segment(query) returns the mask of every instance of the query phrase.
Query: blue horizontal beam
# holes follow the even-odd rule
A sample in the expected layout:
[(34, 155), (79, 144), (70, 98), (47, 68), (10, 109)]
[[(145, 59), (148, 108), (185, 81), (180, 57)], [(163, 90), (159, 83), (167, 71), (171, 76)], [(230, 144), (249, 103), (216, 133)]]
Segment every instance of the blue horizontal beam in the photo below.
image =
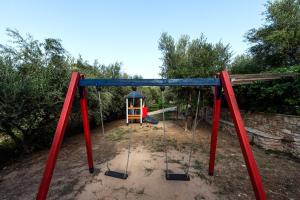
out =
[(194, 78), (190, 79), (81, 79), (79, 83), (79, 86), (219, 86), (221, 85), (220, 80), (219, 78)]

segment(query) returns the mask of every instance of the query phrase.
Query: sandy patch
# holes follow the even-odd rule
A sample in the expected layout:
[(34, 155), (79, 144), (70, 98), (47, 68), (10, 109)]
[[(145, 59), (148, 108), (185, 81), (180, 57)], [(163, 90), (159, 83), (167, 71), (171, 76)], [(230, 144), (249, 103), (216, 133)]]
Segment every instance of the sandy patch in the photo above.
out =
[[(87, 184), (82, 191), (75, 199), (82, 200), (89, 199), (93, 200), (100, 199), (106, 200), (115, 199), (179, 199), (206, 199), (208, 200), (217, 199), (214, 193), (215, 188), (191, 173), (191, 181), (167, 181), (165, 178), (165, 158), (163, 152), (157, 152), (153, 153), (141, 146), (136, 147), (138, 148), (133, 149), (130, 155), (129, 167), (128, 168), (129, 177), (125, 180), (110, 177), (103, 175), (106, 168), (105, 164), (100, 166), (103, 171), (96, 176), (92, 182)], [(109, 162), (111, 170), (121, 171), (123, 172), (125, 168), (127, 155), (125, 148), (122, 152)], [(175, 172), (181, 172), (183, 171), (181, 163), (173, 163), (168, 166)], [(175, 151), (170, 151), (169, 155), (179, 160), (185, 156)]]

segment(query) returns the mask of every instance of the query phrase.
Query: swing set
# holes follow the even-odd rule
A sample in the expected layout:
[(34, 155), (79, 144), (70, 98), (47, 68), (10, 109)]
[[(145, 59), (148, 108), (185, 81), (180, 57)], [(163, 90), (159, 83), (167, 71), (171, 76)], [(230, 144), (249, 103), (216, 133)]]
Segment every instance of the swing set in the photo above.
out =
[[(162, 95), (162, 102), (164, 102), (164, 88), (167, 86), (181, 86), (200, 87), (209, 86), (214, 87), (214, 101), (213, 114), (212, 131), (210, 149), (210, 156), (208, 174), (212, 177), (214, 173), (215, 158), (221, 107), (221, 98), (224, 93), (235, 127), (242, 152), (247, 168), (255, 195), (256, 199), (261, 200), (265, 200), (266, 196), (261, 179), (248, 139), (244, 124), (236, 99), (229, 75), (227, 71), (223, 71), (215, 78), (172, 79), (85, 79), (85, 77), (77, 72), (72, 73), (66, 96), (58, 122), (46, 165), (36, 198), (38, 200), (46, 200), (56, 162), (59, 151), (64, 135), (77, 88), (79, 88), (80, 102), (87, 155), (88, 166), (90, 174), (94, 172), (94, 168), (92, 156), (92, 149), (88, 116), (87, 99), (87, 95), (86, 86), (97, 86), (101, 116), (102, 128), (103, 135), (104, 133), (101, 99), (101, 87), (112, 86), (130, 86), (134, 87), (143, 86), (160, 86)], [(194, 135), (197, 124), (198, 108), (197, 108), (193, 127), (192, 143), (188, 161), (188, 167), (184, 174), (169, 173), (168, 166), (167, 146), (166, 141), (165, 124), (164, 122), (165, 116), (163, 111), (163, 125), (166, 167), (166, 180), (171, 180), (190, 181), (189, 168), (191, 160), (192, 149), (194, 142)], [(105, 175), (123, 179), (127, 179), (128, 175), (127, 173), (130, 150), (130, 142), (129, 142), (127, 163), (124, 172), (110, 171), (108, 161), (107, 164), (108, 169), (105, 173)], [(197, 107), (199, 105), (200, 89), (198, 95)]]

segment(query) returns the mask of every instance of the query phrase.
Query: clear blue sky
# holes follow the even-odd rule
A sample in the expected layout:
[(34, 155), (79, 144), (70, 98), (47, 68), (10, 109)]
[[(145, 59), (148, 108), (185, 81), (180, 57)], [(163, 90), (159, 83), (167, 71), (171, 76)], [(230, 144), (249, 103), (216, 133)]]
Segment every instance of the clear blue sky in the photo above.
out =
[(17, 29), (23, 34), (30, 33), (35, 39), (60, 38), (65, 48), (75, 57), (80, 54), (92, 64), (95, 58), (101, 63), (107, 64), (119, 61), (123, 63), (122, 70), (132, 75), (136, 74), (141, 75), (145, 78), (158, 78), (161, 54), (158, 48), (158, 40), (162, 32), (167, 32), (176, 39), (183, 34), (187, 34), (194, 38), (198, 37), (203, 32), (210, 42), (217, 42), (221, 40), (225, 43), (230, 43), (235, 55), (245, 52), (247, 44), (244, 40), (244, 35), (247, 30), (261, 25), (263, 21), (262, 13), (265, 9), (264, 5), (267, 1), (257, 0), (240, 0), (174, 1), (153, 0), (101, 1), (50, 0), (46, 1), (36, 0), (19, 1), (15, 0), (8, 0), (0, 3), (0, 43), (6, 43), (8, 38), (4, 29), (9, 28)]

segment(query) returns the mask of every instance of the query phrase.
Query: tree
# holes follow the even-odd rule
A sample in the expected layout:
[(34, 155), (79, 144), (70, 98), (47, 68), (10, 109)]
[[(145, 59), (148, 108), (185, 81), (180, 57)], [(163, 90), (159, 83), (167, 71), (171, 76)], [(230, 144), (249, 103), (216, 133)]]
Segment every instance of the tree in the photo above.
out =
[(246, 34), (246, 38), (252, 45), (249, 50), (254, 59), (256, 63), (260, 66), (261, 70), (269, 70), (273, 68), (285, 66), (300, 65), (300, 0), (277, 0), (275, 1), (269, 1), (266, 6), (265, 17), (265, 24), (261, 27), (257, 29), (252, 29)]
[(160, 38), (159, 43), (159, 48), (163, 55), (162, 59), (164, 64), (161, 67), (161, 76), (168, 78), (182, 78), (205, 77), (212, 76), (221, 70), (226, 68), (229, 64), (231, 57), (230, 47), (229, 44), (225, 45), (221, 42), (219, 42), (216, 44), (209, 43), (206, 38), (203, 34), (198, 38), (190, 41), (190, 37), (186, 35), (181, 36), (177, 42), (174, 41), (173, 37), (167, 34), (168, 33), (163, 33)]
[(17, 31), (8, 29), (8, 34), (13, 40), (14, 47), (1, 45), (0, 64), (1, 73), (0, 76), (0, 103), (0, 116), (1, 120), (0, 127), (1, 132), (9, 135), (16, 145), (17, 149), (28, 151), (28, 152), (37, 147), (43, 146), (49, 138), (48, 131), (53, 129), (53, 123), (50, 123), (59, 111), (64, 95), (66, 89), (66, 85), (69, 78), (70, 68), (66, 58), (66, 53), (59, 41), (55, 39), (47, 39), (43, 42), (36, 41), (30, 35), (26, 38), (22, 37)]
[[(128, 78), (128, 75), (121, 72), (121, 63), (114, 63), (108, 66), (102, 65), (97, 62), (91, 65), (80, 57), (76, 60), (70, 56), (58, 39), (49, 38), (42, 41), (34, 40), (32, 36), (23, 37), (18, 31), (9, 29), (7, 31), (12, 41), (12, 46), (0, 44), (0, 137), (4, 137), (8, 139), (14, 148), (11, 152), (18, 154), (22, 152), (30, 152), (34, 150), (44, 148), (50, 144), (65, 96), (70, 78), (71, 71), (75, 70), (89, 77), (116, 78)], [(104, 116), (106, 120), (116, 119), (125, 114), (124, 103), (124, 97), (128, 92), (130, 88), (111, 87), (113, 88), (103, 88), (102, 101)], [(100, 118), (98, 98), (95, 88), (88, 88), (89, 110), (91, 125), (96, 124), (100, 122)], [(68, 130), (80, 130), (81, 122), (78, 95), (75, 99), (74, 106), (70, 119)], [(0, 163), (4, 159), (12, 157), (6, 150), (2, 151), (3, 144), (1, 141), (0, 146)]]
[(258, 73), (262, 71), (263, 70), (261, 66), (256, 63), (254, 59), (251, 55), (243, 54), (235, 57), (232, 63), (230, 68), (230, 72), (233, 74), (245, 74)]
[[(163, 65), (161, 67), (161, 76), (164, 78), (194, 78), (215, 76), (217, 72), (227, 68), (229, 65), (232, 53), (231, 53), (229, 44), (224, 45), (221, 41), (215, 44), (207, 42), (206, 38), (202, 33), (199, 38), (191, 40), (188, 35), (184, 35), (179, 38), (177, 42), (175, 42), (174, 38), (166, 33), (163, 33), (160, 38), (158, 47), (162, 54)], [(173, 87), (166, 91), (166, 99), (176, 103), (180, 107), (186, 106), (187, 104), (196, 105), (196, 101), (198, 89), (189, 87)], [(202, 93), (208, 97), (209, 91), (202, 89)], [(170, 99), (171, 96), (174, 99)]]
[[(231, 67), (231, 73), (258, 73), (263, 72), (282, 73), (286, 72), (293, 73), (299, 73), (300, 69), (300, 0), (277, 0), (275, 1), (269, 1), (266, 6), (265, 17), (265, 24), (260, 28), (256, 29), (252, 29), (246, 34), (246, 38), (252, 45), (249, 49), (249, 54), (240, 55), (235, 58)], [(270, 82), (257, 83), (249, 85), (236, 86), (235, 89), (239, 104), (242, 109), (254, 111), (264, 111), (299, 115), (300, 110), (299, 76), (292, 79), (275, 80)], [(255, 101), (249, 101), (249, 99), (255, 99)]]

